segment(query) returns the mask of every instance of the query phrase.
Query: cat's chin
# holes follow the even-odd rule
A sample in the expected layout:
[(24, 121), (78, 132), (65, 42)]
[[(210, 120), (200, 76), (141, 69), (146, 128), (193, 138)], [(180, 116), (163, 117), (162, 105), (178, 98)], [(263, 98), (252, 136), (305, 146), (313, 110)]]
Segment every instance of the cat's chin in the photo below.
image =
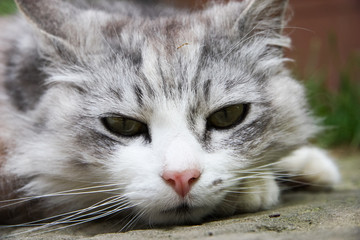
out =
[(161, 226), (178, 225), (197, 224), (201, 223), (206, 216), (210, 214), (211, 210), (209, 207), (192, 207), (186, 204), (182, 204), (177, 206), (166, 209), (156, 212), (150, 212), (148, 216), (148, 220), (153, 224)]

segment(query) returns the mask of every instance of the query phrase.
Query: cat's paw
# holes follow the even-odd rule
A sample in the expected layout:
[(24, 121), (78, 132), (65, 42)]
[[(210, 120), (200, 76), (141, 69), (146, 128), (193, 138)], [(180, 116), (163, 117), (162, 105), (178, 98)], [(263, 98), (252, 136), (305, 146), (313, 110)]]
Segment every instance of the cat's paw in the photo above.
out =
[(250, 178), (245, 181), (243, 185), (239, 189), (239, 193), (238, 197), (236, 201), (236, 212), (255, 212), (261, 210), (270, 208), (278, 203), (279, 195), (280, 193), (279, 188), (272, 174), (266, 174), (264, 173), (263, 177)]
[(281, 159), (278, 163), (276, 169), (287, 173), (291, 178), (310, 186), (317, 188), (332, 188), (335, 184), (339, 183), (341, 177), (338, 169), (333, 160), (325, 151), (315, 147), (303, 147), (293, 152), (290, 155)]

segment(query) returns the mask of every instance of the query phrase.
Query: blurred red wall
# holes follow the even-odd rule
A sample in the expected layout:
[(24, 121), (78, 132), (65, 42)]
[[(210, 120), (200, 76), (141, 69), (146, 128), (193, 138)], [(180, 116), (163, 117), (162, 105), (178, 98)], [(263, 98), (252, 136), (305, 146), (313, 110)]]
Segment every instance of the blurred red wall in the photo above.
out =
[(312, 74), (316, 74), (316, 71), (324, 71), (327, 75), (329, 86), (335, 88), (337, 87), (340, 72), (347, 64), (351, 57), (360, 57), (360, 0), (290, 0), (290, 5), (293, 10), (293, 17), (288, 26), (295, 28), (292, 30), (288, 28), (288, 32), (293, 40), (293, 48), (289, 55), (296, 60), (299, 71), (302, 76), (308, 76)]

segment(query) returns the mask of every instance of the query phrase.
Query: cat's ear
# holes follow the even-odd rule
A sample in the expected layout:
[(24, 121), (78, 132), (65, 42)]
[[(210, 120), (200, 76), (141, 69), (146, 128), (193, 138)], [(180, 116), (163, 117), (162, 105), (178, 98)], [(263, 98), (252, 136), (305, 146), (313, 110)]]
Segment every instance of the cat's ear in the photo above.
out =
[(245, 8), (240, 14), (238, 18), (234, 27), (238, 31), (243, 35), (250, 36), (256, 34), (267, 34), (270, 32), (281, 34), (283, 30), (285, 23), (285, 15), (287, 8), (288, 0), (244, 0)]
[(64, 27), (66, 23), (70, 21), (79, 14), (79, 10), (68, 3), (61, 0), (15, 0), (18, 6), (18, 8), (24, 15), (28, 21), (32, 23), (44, 34), (51, 38), (66, 42), (70, 41), (68, 35), (69, 35)]
[(63, 59), (69, 62), (77, 61), (79, 57), (79, 53), (85, 52), (89, 53), (99, 51), (102, 47), (102, 39), (100, 35), (102, 20), (106, 21), (108, 16), (104, 13), (77, 8), (70, 1), (58, 0), (15, 0), (19, 9), (24, 15), (28, 22), (32, 23), (40, 33), (40, 38), (38, 38), (38, 46), (45, 52), (47, 56), (50, 56), (57, 61)]

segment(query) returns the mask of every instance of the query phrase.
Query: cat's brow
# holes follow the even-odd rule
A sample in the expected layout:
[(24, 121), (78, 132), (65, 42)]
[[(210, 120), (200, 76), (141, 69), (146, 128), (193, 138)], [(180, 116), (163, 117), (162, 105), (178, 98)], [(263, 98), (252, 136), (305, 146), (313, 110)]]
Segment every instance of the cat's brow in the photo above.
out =
[(140, 85), (135, 85), (133, 88), (134, 94), (135, 92), (137, 102), (139, 106), (142, 106), (143, 104), (143, 92), (139, 86)]
[(209, 102), (210, 98), (210, 90), (212, 82), (211, 79), (207, 79), (209, 80), (206, 80), (203, 86), (204, 92), (204, 98), (206, 102)]

